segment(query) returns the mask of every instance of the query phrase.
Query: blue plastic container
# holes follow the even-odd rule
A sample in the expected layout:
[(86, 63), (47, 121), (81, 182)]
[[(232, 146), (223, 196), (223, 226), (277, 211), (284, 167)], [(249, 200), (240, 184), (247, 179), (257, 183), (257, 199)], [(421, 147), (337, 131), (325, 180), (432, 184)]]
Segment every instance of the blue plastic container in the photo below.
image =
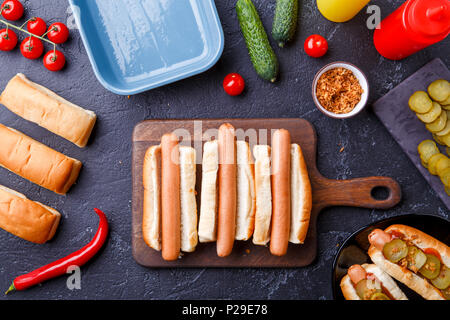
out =
[(79, 27), (82, 39), (97, 78), (105, 88), (117, 94), (124, 95), (135, 94), (192, 76), (205, 71), (214, 65), (222, 54), (224, 43), (223, 32), (215, 5), (213, 0), (69, 0)]

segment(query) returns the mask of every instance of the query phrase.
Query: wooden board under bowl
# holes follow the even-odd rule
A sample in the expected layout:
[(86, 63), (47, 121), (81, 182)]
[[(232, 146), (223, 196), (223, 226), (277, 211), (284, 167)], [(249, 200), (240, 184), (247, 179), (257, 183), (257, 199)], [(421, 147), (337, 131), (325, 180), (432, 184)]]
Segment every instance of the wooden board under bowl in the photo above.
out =
[[(331, 180), (324, 177), (320, 174), (316, 166), (317, 138), (314, 127), (307, 120), (295, 118), (296, 119), (222, 119), (176, 120), (148, 120), (140, 123), (136, 126), (133, 134), (132, 177), (133, 184), (132, 215), (132, 249), (134, 258), (139, 264), (149, 267), (300, 267), (308, 265), (314, 261), (317, 253), (317, 218), (320, 211), (328, 206), (347, 206), (383, 209), (387, 209), (396, 205), (401, 200), (401, 190), (397, 182), (387, 177), (372, 177), (347, 180)], [(282, 128), (290, 130), (292, 143), (298, 143), (302, 148), (307, 164), (312, 186), (313, 200), (313, 207), (308, 235), (303, 245), (290, 244), (286, 255), (282, 257), (277, 257), (270, 254), (268, 247), (254, 245), (251, 241), (236, 241), (231, 255), (225, 258), (221, 258), (216, 255), (216, 243), (200, 243), (194, 253), (184, 253), (182, 258), (175, 261), (166, 261), (162, 259), (161, 254), (146, 245), (142, 235), (142, 210), (143, 198), (142, 171), (144, 154), (149, 146), (159, 144), (162, 135), (175, 130), (183, 136), (183, 144), (191, 145), (196, 147), (198, 158), (202, 153), (202, 143), (210, 138), (204, 134), (206, 130), (217, 129), (225, 122), (231, 123), (236, 129), (238, 138), (238, 132), (250, 136), (245, 139), (251, 143), (271, 144), (271, 134), (274, 130)], [(372, 190), (377, 187), (383, 187), (389, 190), (389, 196), (384, 200), (377, 200), (372, 197)], [(197, 195), (201, 193), (201, 165), (197, 165)], [(258, 142), (254, 142), (256, 131)]]

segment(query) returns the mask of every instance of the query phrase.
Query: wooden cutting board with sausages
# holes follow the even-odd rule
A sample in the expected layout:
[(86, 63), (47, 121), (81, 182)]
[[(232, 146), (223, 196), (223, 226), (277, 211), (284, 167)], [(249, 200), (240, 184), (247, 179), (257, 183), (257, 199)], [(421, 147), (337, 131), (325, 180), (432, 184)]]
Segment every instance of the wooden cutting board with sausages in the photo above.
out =
[[(307, 121), (303, 119), (294, 118), (292, 119), (208, 119), (186, 120), (149, 120), (141, 122), (135, 127), (133, 135), (132, 168), (133, 193), (132, 198), (132, 249), (135, 260), (143, 266), (160, 268), (165, 267), (299, 267), (311, 264), (315, 259), (317, 252), (317, 217), (322, 209), (332, 206), (344, 206), (361, 207), (373, 209), (387, 209), (396, 205), (401, 199), (401, 189), (396, 181), (388, 177), (371, 177), (348, 180), (334, 180), (323, 177), (316, 167), (317, 137), (314, 127)], [(161, 252), (151, 248), (144, 242), (142, 230), (143, 208), (143, 171), (144, 155), (150, 146), (159, 145), (164, 134), (176, 131), (182, 138), (181, 144), (194, 147), (201, 155), (203, 143), (209, 139), (206, 132), (219, 128), (224, 123), (229, 123), (251, 144), (256, 139), (258, 144), (271, 144), (271, 138), (274, 131), (278, 129), (287, 129), (290, 133), (292, 142), (300, 145), (305, 159), (312, 187), (312, 208), (309, 229), (304, 244), (295, 244), (289, 243), (287, 254), (282, 257), (271, 255), (268, 247), (254, 245), (251, 240), (245, 241), (235, 241), (231, 254), (226, 257), (218, 257), (216, 249), (216, 243), (199, 243), (193, 253), (183, 253), (182, 258), (172, 261), (165, 261), (162, 257)], [(201, 164), (196, 164), (197, 182), (196, 186), (198, 209), (200, 196), (202, 171)], [(373, 197), (372, 191), (379, 187), (388, 189), (388, 197), (383, 200), (378, 200)]]

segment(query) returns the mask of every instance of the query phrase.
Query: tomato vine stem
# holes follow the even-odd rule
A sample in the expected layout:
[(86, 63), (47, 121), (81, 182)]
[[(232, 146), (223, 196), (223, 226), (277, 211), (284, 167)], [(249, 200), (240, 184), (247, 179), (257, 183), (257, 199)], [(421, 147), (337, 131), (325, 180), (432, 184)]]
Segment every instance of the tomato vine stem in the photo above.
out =
[(51, 44), (54, 46), (54, 50), (56, 50), (56, 44), (46, 38), (39, 36), (36, 35), (24, 29), (23, 26), (21, 27), (16, 26), (13, 24), (3, 20), (4, 19), (0, 19), (0, 23), (2, 23), (6, 25), (8, 27), (21, 31), (30, 35), (30, 40), (31, 38), (31, 37), (35, 37), (41, 40)]

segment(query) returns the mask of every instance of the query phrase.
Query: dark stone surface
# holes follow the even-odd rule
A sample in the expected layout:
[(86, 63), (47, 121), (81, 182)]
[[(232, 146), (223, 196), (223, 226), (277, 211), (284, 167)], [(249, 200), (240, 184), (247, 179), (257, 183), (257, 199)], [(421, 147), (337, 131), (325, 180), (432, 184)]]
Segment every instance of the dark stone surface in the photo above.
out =
[[(0, 288), (6, 290), (14, 277), (59, 258), (81, 247), (91, 239), (97, 226), (97, 219), (91, 208), (100, 207), (110, 216), (111, 232), (107, 246), (98, 257), (82, 269), (82, 289), (71, 291), (66, 288), (67, 277), (52, 280), (41, 286), (0, 299), (216, 299), (331, 299), (331, 264), (340, 243), (354, 231), (369, 223), (383, 218), (406, 213), (429, 213), (448, 218), (448, 211), (408, 158), (369, 108), (354, 119), (340, 121), (327, 118), (315, 108), (310, 93), (311, 82), (316, 71), (327, 62), (345, 60), (359, 66), (370, 79), (372, 103), (433, 58), (439, 57), (449, 66), (449, 39), (400, 62), (387, 61), (377, 54), (372, 43), (372, 32), (366, 28), (365, 21), (368, 16), (363, 12), (350, 22), (336, 25), (324, 19), (318, 11), (314, 1), (302, 1), (299, 31), (295, 43), (282, 50), (275, 48), (281, 64), (281, 80), (274, 85), (258, 79), (250, 64), (234, 11), (234, 0), (220, 0), (217, 4), (225, 35), (225, 47), (222, 58), (212, 69), (198, 76), (129, 98), (115, 95), (104, 89), (95, 78), (77, 31), (72, 30), (70, 41), (62, 46), (69, 62), (64, 72), (50, 73), (39, 62), (24, 59), (17, 50), (0, 54), (0, 89), (16, 72), (23, 72), (32, 79), (50, 88), (69, 100), (96, 112), (99, 120), (88, 148), (82, 150), (45, 130), (20, 118), (0, 107), (0, 122), (21, 131), (66, 154), (82, 160), (84, 166), (77, 184), (65, 198), (33, 185), (6, 170), (0, 170), (0, 183), (58, 209), (64, 216), (53, 242), (45, 245), (33, 245), (0, 230)], [(131, 180), (130, 165), (131, 135), (134, 125), (145, 119), (172, 118), (213, 118), (218, 117), (302, 117), (313, 123), (318, 131), (318, 168), (326, 177), (343, 179), (376, 175), (392, 176), (401, 184), (404, 196), (400, 205), (389, 211), (370, 210), (353, 208), (331, 208), (323, 211), (318, 221), (319, 251), (317, 261), (308, 267), (299, 269), (199, 269), (153, 270), (138, 266), (131, 256)], [(39, 16), (50, 22), (68, 19), (68, 3), (60, 0), (24, 1), (27, 17)], [(312, 33), (323, 34), (329, 41), (331, 51), (322, 59), (311, 59), (303, 53), (303, 41)], [(246, 94), (236, 98), (228, 97), (221, 88), (223, 77), (230, 72), (239, 72), (247, 80)], [(270, 30), (275, 1), (254, 0), (266, 28)], [(375, 1), (382, 9), (383, 18), (401, 4), (403, 0)]]

